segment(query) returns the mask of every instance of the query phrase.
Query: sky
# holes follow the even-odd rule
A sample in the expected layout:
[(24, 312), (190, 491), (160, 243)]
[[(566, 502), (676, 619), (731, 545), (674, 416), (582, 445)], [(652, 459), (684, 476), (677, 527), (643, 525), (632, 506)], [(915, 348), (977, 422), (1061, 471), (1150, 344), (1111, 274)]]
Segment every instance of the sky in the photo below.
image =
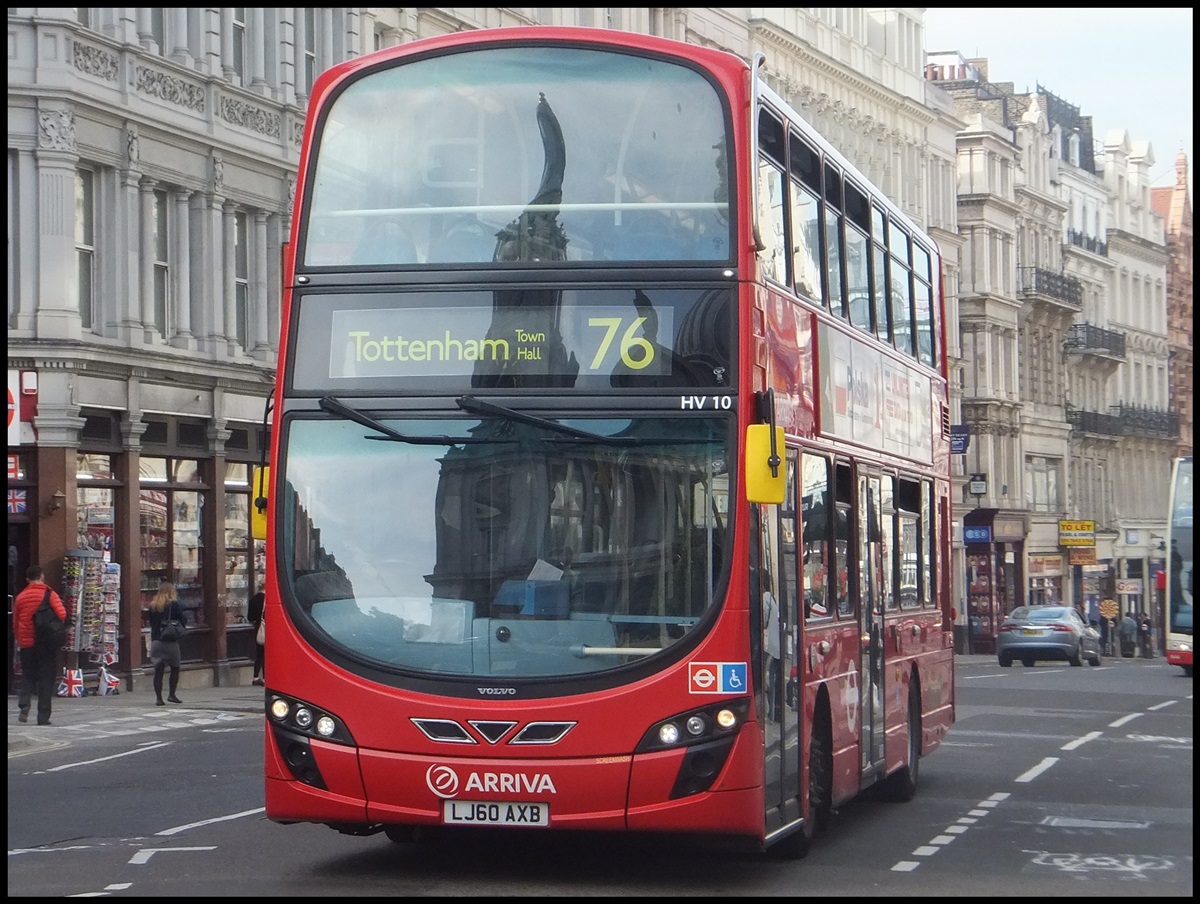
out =
[(925, 9), (926, 52), (958, 51), (966, 58), (986, 57), (989, 82), (1011, 82), (1018, 93), (1035, 90), (1038, 84), (1092, 117), (1094, 137), (1101, 142), (1111, 129), (1126, 129), (1132, 141), (1150, 141), (1156, 162), (1150, 170), (1151, 184), (1158, 188), (1175, 184), (1175, 157), (1181, 149), (1189, 158), (1189, 188), (1194, 195), (1193, 114), (1193, 10), (1189, 8), (1065, 8), (1024, 9), (975, 7)]

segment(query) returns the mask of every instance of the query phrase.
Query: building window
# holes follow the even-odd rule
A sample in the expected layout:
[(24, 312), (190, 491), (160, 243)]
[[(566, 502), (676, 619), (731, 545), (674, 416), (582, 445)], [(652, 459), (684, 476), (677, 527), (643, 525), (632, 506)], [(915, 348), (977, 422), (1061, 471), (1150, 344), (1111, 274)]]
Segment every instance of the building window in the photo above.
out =
[(76, 457), (77, 499), (77, 529), (76, 548), (108, 552), (114, 562), (118, 553), (115, 543), (114, 495), (117, 484), (112, 471), (111, 458), (108, 454), (88, 453), (78, 453)]
[(303, 8), (304, 26), (304, 35), (302, 81), (303, 94), (308, 96), (311, 92), (317, 69), (316, 60), (316, 17), (315, 8)]
[(152, 228), (154, 239), (153, 255), (154, 263), (154, 307), (155, 325), (161, 336), (166, 339), (169, 335), (170, 295), (168, 207), (168, 193), (157, 189), (154, 193), (153, 217), (154, 221)]
[(190, 627), (204, 626), (202, 571), (203, 561), (203, 513), (206, 488), (200, 482), (200, 464), (198, 460), (143, 456), (140, 460), (140, 485), (139, 501), (142, 569), (141, 576), (142, 606), (148, 604), (163, 579), (175, 582), (180, 603), (186, 611)]
[(265, 567), (265, 541), (251, 539), (250, 526), (253, 467), (247, 463), (231, 462), (226, 465), (224, 482), (225, 498), (224, 542), (225, 546), (225, 603), (227, 624), (247, 624), (247, 607), (249, 599), (261, 583)]
[(231, 58), (234, 75), (233, 82), (240, 86), (245, 85), (245, 55), (246, 33), (246, 8), (231, 8), (231, 25), (232, 37)]
[(234, 217), (235, 234), (234, 241), (234, 254), (235, 314), (236, 318), (235, 333), (238, 343), (245, 349), (249, 349), (250, 325), (250, 291), (248, 271), (249, 260), (247, 218), (246, 214), (239, 212)]
[(166, 12), (165, 8), (150, 8), (151, 32), (151, 36), (157, 47), (157, 52), (161, 55), (166, 55)]
[(86, 330), (92, 329), (94, 325), (95, 290), (94, 285), (95, 254), (94, 237), (94, 174), (91, 170), (81, 169), (76, 171), (75, 188), (75, 239), (78, 300), (82, 328)]
[(8, 256), (7, 278), (8, 298), (8, 322), (10, 327), (14, 325), (13, 321), (17, 311), (18, 287), (15, 262), (18, 254), (20, 235), (17, 196), (16, 190), (17, 182), (17, 165), (16, 152), (10, 148), (8, 156), (7, 185)]
[(1033, 512), (1057, 512), (1061, 510), (1059, 477), (1062, 467), (1062, 460), (1038, 456), (1028, 456), (1025, 463), (1025, 489), (1026, 505)]

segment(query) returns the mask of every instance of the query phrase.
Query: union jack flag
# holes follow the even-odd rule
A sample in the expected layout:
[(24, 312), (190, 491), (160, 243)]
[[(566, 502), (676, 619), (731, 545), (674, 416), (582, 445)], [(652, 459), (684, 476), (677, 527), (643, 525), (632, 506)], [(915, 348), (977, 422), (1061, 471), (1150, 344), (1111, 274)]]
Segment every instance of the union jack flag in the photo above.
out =
[(119, 694), (120, 683), (120, 679), (110, 673), (107, 669), (102, 667), (98, 673), (97, 693), (102, 696)]
[(27, 512), (27, 491), (23, 489), (9, 489), (7, 495), (7, 510), (8, 514), (20, 514)]
[(84, 685), (82, 675), (82, 669), (64, 669), (62, 681), (60, 683), (57, 690), (57, 696), (64, 697), (84, 697)]

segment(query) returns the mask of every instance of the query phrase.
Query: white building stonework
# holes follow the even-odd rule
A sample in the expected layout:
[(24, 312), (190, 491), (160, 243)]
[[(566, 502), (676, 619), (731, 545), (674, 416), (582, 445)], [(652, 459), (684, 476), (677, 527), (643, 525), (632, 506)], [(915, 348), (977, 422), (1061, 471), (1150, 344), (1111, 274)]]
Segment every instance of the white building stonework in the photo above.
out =
[(1108, 249), (1113, 265), (1110, 293), (1113, 325), (1126, 334), (1126, 359), (1110, 384), (1110, 407), (1124, 427), (1116, 457), (1119, 475), (1139, 475), (1139, 479), (1117, 481), (1114, 500), (1115, 558), (1118, 602), (1123, 613), (1151, 612), (1159, 609), (1155, 595), (1156, 573), (1163, 570), (1170, 467), (1178, 436), (1178, 417), (1169, 410), (1169, 347), (1167, 317), (1167, 268), (1169, 259), (1163, 219), (1152, 210), (1149, 176), (1155, 154), (1147, 142), (1134, 142), (1122, 129), (1105, 135), (1102, 173), (1110, 195)]
[[(964, 519), (970, 575), (984, 562), (995, 577), (973, 620), (972, 643), (977, 650), (990, 650), (997, 620), (1019, 603), (1074, 603), (1096, 619), (1102, 599), (1116, 598), (1124, 612), (1154, 609), (1154, 577), (1160, 566), (1170, 455), (1178, 434), (1177, 416), (1169, 413), (1166, 284), (1167, 253), (1161, 217), (1151, 210), (1148, 176), (1154, 152), (1120, 132), (1109, 134), (1102, 155), (1094, 152), (1091, 118), (1044, 89), (1016, 95), (1011, 84), (987, 81), (987, 62), (948, 53), (931, 55), (926, 75), (950, 93), (966, 126), (959, 134), (959, 222), (963, 234), (961, 315), (965, 367), (962, 410), (973, 436), (968, 469), (988, 475), (987, 493), (969, 503)], [(1060, 520), (1094, 525), (1094, 545), (1081, 549), (1062, 543)], [(1014, 177), (1011, 191), (1005, 180), (1009, 166)]]

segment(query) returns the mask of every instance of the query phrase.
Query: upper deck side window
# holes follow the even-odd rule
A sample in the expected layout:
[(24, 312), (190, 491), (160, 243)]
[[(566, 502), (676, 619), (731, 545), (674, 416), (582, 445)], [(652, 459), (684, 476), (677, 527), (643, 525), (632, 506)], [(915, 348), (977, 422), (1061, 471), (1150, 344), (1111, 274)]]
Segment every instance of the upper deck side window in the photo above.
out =
[(346, 86), (320, 115), (300, 258), (310, 267), (633, 261), (729, 261), (731, 251), (729, 113), (715, 85), (694, 69), (657, 59), (595, 49), (510, 46), (483, 48), (398, 63), (369, 72)]

